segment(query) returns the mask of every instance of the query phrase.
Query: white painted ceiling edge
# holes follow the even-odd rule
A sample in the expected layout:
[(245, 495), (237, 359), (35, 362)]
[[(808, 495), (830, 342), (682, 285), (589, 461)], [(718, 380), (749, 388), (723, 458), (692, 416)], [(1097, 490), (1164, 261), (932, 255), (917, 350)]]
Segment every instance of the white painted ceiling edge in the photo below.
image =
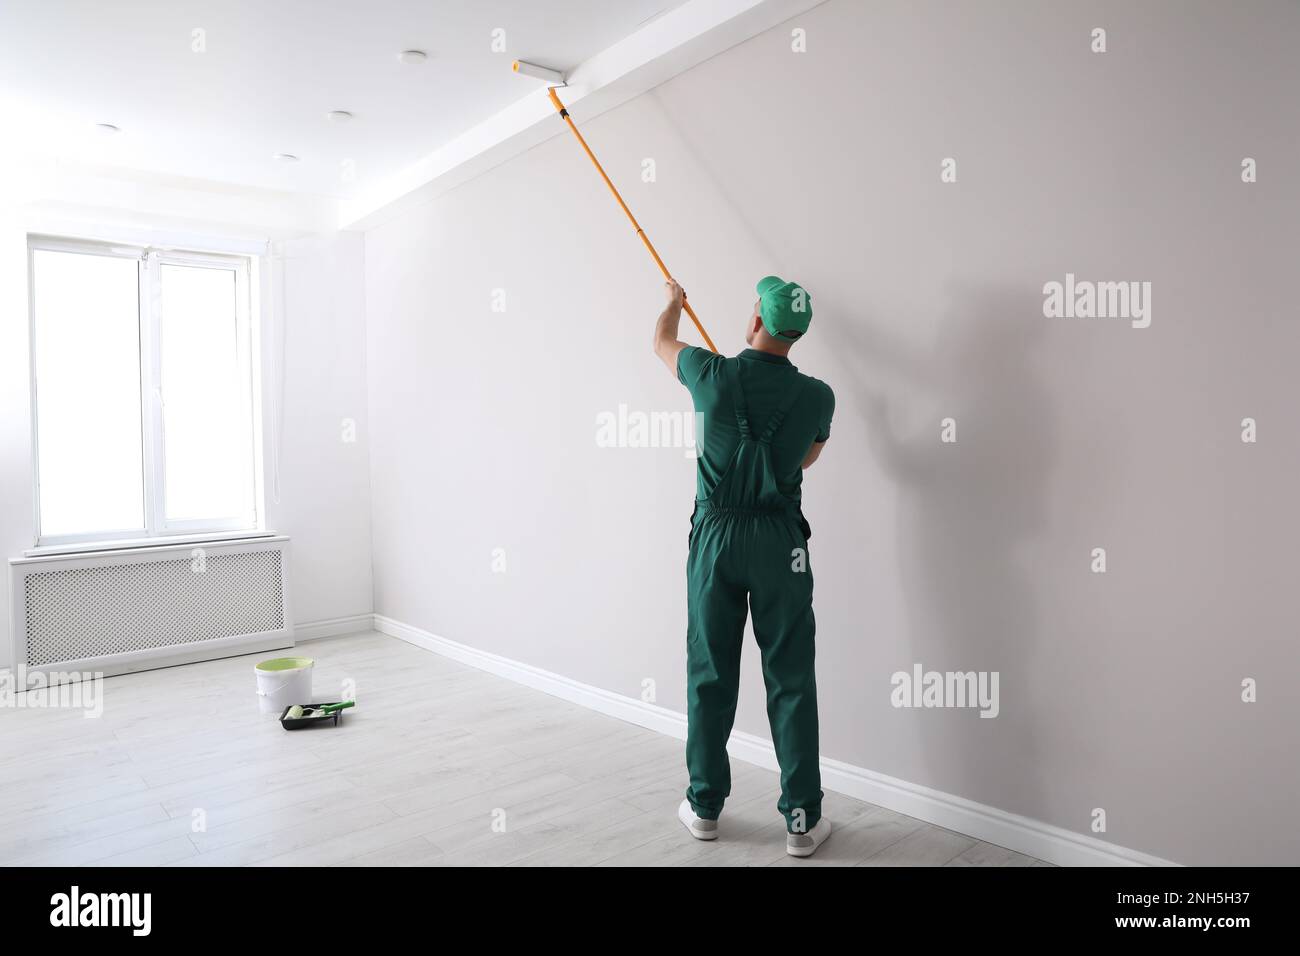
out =
[(97, 168), (83, 163), (0, 158), (0, 228), (91, 238), (121, 238), (129, 232), (150, 231), (162, 235), (178, 234), (263, 242), (331, 232), (337, 228), (337, 202), (330, 198), (113, 168)]
[[(702, 62), (790, 18), (821, 4), (824, 0), (689, 0), (572, 69), (561, 97), (577, 121), (588, 120), (635, 97)], [(556, 135), (568, 135), (547, 96), (545, 84), (521, 77), (520, 84), (535, 84), (535, 90), (418, 161), (356, 197), (339, 201), (339, 229), (366, 230), (429, 200)], [(519, 58), (528, 60), (527, 51), (518, 51)]]

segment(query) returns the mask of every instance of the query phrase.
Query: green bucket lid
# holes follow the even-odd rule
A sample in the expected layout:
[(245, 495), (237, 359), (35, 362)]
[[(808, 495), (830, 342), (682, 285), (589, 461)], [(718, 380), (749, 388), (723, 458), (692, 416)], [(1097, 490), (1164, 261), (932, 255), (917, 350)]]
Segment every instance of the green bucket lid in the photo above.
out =
[(282, 657), (259, 662), (255, 666), (256, 670), (268, 672), (278, 672), (302, 669), (313, 666), (313, 659), (304, 657)]

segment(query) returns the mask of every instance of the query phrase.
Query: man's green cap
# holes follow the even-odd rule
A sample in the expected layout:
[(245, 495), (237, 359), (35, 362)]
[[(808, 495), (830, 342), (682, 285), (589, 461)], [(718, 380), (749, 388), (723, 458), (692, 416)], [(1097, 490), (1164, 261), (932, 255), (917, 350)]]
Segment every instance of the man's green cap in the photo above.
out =
[(756, 290), (760, 299), (760, 313), (765, 329), (774, 337), (790, 341), (798, 340), (808, 329), (812, 316), (811, 298), (805, 289), (793, 282), (788, 282), (776, 276), (766, 276), (757, 283)]

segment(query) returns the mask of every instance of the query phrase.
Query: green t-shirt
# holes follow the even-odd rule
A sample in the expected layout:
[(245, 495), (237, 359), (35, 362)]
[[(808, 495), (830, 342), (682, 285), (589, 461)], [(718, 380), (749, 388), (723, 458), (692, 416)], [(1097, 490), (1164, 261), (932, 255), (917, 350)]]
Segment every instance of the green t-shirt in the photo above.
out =
[(781, 492), (797, 502), (801, 497), (802, 462), (813, 443), (828, 440), (834, 407), (834, 393), (823, 381), (801, 374), (787, 358), (749, 349), (730, 359), (700, 347), (688, 346), (680, 351), (677, 362), (678, 377), (691, 393), (697, 417), (696, 449), (698, 456), (697, 499), (707, 499), (730, 462), (740, 438), (724, 363), (739, 363), (739, 373), (750, 425), (755, 434), (762, 431), (779, 406), (782, 396), (800, 379), (807, 381), (771, 442), (773, 466)]

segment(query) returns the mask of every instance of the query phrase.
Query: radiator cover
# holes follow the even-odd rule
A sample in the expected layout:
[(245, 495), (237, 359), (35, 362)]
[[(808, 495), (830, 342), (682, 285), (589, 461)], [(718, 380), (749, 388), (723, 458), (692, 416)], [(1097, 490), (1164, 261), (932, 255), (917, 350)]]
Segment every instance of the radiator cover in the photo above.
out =
[(72, 671), (114, 674), (293, 645), (289, 612), (286, 535), (228, 542), (211, 542), (11, 560), (10, 591), (12, 614), (14, 668), (49, 675)]

